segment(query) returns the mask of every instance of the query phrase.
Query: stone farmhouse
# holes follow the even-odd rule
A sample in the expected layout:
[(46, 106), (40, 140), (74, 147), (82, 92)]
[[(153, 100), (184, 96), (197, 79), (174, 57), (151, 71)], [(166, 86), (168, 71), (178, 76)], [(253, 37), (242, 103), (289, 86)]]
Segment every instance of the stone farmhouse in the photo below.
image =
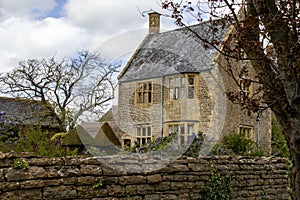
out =
[[(160, 14), (152, 11), (149, 15), (149, 33), (142, 42), (118, 76), (119, 89), (118, 100), (118, 105), (113, 111), (113, 122), (117, 123), (122, 133), (120, 140), (122, 145), (132, 146), (136, 143), (143, 145), (153, 138), (165, 136), (171, 133), (176, 133), (178, 144), (186, 144), (193, 135), (203, 134), (213, 140), (219, 140), (224, 134), (239, 133), (256, 141), (263, 148), (266, 153), (271, 153), (271, 111), (264, 112), (259, 118), (255, 115), (247, 115), (241, 108), (240, 104), (234, 104), (226, 98), (225, 92), (234, 89), (238, 89), (237, 85), (229, 75), (223, 70), (222, 66), (225, 62), (225, 58), (217, 50), (210, 48), (204, 48), (200, 40), (194, 37), (193, 33), (186, 28), (182, 28), (160, 33)], [(210, 30), (210, 22), (205, 22), (188, 28), (201, 35), (215, 34)], [(240, 79), (242, 94), (250, 95), (257, 85), (243, 85), (244, 79)], [(214, 36), (226, 40), (233, 31), (233, 27), (229, 27)], [(232, 61), (236, 67), (241, 68), (251, 63), (243, 63)], [(255, 75), (250, 65), (250, 77)]]

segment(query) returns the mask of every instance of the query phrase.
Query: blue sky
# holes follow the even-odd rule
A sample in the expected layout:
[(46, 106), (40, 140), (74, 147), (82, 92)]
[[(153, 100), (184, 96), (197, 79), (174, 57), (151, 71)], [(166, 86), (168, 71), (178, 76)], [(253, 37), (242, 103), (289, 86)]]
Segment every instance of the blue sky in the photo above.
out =
[[(54, 55), (58, 58), (69, 57), (74, 55), (79, 51), (84, 49), (99, 51), (104, 59), (113, 60), (123, 55), (132, 53), (144, 37), (147, 32), (148, 18), (140, 15), (138, 8), (143, 11), (151, 9), (162, 12), (157, 0), (123, 0), (119, 1), (111, 0), (0, 0), (0, 72), (8, 71), (18, 65), (19, 61), (35, 58), (48, 58)], [(174, 28), (173, 22), (168, 18), (162, 16), (162, 29), (167, 29)]]
[(47, 14), (47, 17), (51, 17), (58, 18), (63, 16), (63, 10), (65, 3), (66, 5), (67, 0), (57, 0), (55, 1), (57, 5), (55, 7), (52, 11)]

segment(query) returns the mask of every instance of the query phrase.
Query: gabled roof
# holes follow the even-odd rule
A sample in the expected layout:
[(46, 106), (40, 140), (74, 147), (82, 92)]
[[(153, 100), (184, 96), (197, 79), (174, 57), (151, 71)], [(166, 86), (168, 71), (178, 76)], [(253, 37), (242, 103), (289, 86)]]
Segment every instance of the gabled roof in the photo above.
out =
[(40, 101), (30, 100), (23, 98), (0, 97), (0, 112), (4, 112), (6, 117), (14, 121), (24, 125), (40, 125), (44, 126), (53, 127), (53, 128), (58, 127), (58, 125), (55, 121), (49, 114), (48, 110), (47, 109)]
[(97, 146), (101, 147), (110, 146), (121, 146), (121, 144), (117, 134), (115, 133), (121, 134), (119, 129), (117, 128), (115, 123), (111, 122), (86, 122), (79, 125), (75, 128), (77, 129), (72, 130), (71, 132), (67, 134), (64, 140), (64, 144), (69, 145), (78, 145)]
[[(188, 72), (201, 72), (199, 71), (210, 69), (212, 61), (216, 52), (216, 50), (212, 48), (205, 49), (203, 46), (203, 42), (198, 38), (187, 28), (181, 28), (176, 30), (155, 34), (149, 34), (145, 39), (129, 61), (118, 77), (119, 78), (119, 82), (139, 80), (163, 76), (164, 75)], [(204, 38), (210, 38), (213, 36), (220, 39), (224, 37), (228, 30), (228, 27), (223, 29), (220, 26), (220, 31), (216, 32), (211, 28), (211, 22), (207, 21), (200, 24), (188, 27)]]

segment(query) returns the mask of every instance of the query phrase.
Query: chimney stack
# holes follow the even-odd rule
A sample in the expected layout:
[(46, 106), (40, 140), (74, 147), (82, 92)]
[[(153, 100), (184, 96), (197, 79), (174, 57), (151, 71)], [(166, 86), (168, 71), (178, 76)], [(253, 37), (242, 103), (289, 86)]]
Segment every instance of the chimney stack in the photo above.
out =
[(160, 29), (160, 15), (162, 15), (156, 12), (152, 12), (148, 14), (149, 16), (149, 34), (154, 34), (159, 33)]

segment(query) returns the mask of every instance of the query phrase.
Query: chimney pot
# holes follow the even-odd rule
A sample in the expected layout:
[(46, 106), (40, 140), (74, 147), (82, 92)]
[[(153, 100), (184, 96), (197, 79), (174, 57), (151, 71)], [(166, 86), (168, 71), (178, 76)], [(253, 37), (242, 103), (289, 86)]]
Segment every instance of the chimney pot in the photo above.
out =
[(148, 14), (149, 16), (149, 33), (152, 34), (159, 33), (160, 29), (160, 15), (162, 15), (156, 12), (152, 12)]

